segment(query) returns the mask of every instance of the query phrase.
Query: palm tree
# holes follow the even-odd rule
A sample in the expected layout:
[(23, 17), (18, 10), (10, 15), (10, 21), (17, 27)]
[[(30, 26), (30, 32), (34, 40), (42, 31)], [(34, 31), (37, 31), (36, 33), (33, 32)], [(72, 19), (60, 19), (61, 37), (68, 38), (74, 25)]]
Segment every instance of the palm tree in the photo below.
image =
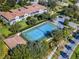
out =
[(22, 27), (18, 24), (15, 24), (11, 26), (9, 30), (13, 32), (14, 33), (15, 33), (19, 32), (19, 28)]
[[(54, 30), (54, 32), (53, 30), (51, 34), (54, 36), (52, 36), (53, 38), (51, 41), (52, 45), (53, 43), (55, 47), (57, 47), (58, 50), (59, 48), (58, 44), (59, 44), (61, 40), (64, 40), (63, 34), (62, 30)], [(58, 56), (57, 52), (56, 55)]]

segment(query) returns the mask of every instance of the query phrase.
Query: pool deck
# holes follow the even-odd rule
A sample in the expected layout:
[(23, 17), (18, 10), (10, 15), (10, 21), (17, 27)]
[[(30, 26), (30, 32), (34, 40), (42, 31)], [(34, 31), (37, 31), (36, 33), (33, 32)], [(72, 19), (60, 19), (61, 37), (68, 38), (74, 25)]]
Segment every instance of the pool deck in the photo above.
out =
[(48, 55), (47, 59), (51, 59), (57, 50), (57, 48), (60, 46), (58, 46), (54, 48), (55, 49), (51, 51), (50, 55)]

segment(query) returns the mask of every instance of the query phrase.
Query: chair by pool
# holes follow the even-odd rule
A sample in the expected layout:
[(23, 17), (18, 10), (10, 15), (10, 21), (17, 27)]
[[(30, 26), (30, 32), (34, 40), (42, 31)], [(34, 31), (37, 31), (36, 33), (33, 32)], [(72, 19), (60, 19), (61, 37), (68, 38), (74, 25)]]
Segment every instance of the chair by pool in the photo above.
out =
[(42, 39), (46, 38), (45, 33), (47, 33), (47, 31), (51, 32), (53, 30), (57, 29), (57, 27), (51, 23), (49, 22), (47, 22), (37, 27), (35, 27), (29, 30), (24, 30), (26, 31), (22, 32), (22, 36), (29, 41), (38, 41)]
[(66, 53), (62, 51), (60, 51), (60, 55), (61, 54), (63, 58), (68, 58), (68, 57), (67, 53)]
[(79, 33), (77, 33), (75, 37), (77, 39), (79, 39)]
[(68, 50), (72, 50), (72, 49), (69, 45), (65, 45), (65, 46)]
[(72, 40), (69, 40), (70, 43), (74, 44), (76, 43)]

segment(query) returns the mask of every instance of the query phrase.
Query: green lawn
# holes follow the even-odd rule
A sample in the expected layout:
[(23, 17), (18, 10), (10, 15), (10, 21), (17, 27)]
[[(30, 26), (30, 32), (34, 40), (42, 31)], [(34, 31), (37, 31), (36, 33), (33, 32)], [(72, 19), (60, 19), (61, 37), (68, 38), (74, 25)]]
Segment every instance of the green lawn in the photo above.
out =
[(0, 59), (3, 59), (7, 53), (8, 52), (8, 48), (2, 40), (0, 40)]
[(74, 52), (73, 55), (72, 54), (71, 59), (79, 59), (79, 44), (75, 50), (75, 51), (78, 55), (78, 58), (76, 58), (76, 54)]
[[(19, 24), (21, 26), (20, 29), (21, 30), (22, 30), (29, 27), (31, 25), (27, 25), (25, 21), (21, 21), (16, 24)], [(37, 25), (38, 24), (44, 21), (45, 20), (39, 20), (41, 21), (37, 21)]]
[(21, 21), (17, 23), (21, 26), (20, 29), (21, 30), (29, 26), (29, 25), (26, 24), (25, 21)]
[(6, 37), (10, 34), (11, 34), (11, 33), (5, 25), (3, 25), (0, 21), (0, 33)]
[(0, 33), (6, 37), (10, 34), (12, 33), (5, 27), (1, 28), (0, 29)]

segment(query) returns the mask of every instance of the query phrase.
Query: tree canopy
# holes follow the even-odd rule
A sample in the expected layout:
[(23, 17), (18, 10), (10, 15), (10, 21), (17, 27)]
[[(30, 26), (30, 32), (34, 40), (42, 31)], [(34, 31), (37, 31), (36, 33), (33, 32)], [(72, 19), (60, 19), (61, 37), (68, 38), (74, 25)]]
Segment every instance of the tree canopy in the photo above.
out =
[(28, 46), (24, 45), (19, 45), (15, 48), (14, 49), (9, 51), (9, 55), (7, 55), (4, 59), (10, 58), (13, 59), (42, 59), (46, 57), (48, 55), (49, 51), (49, 46), (47, 42), (43, 41), (44, 42), (30, 42)]

